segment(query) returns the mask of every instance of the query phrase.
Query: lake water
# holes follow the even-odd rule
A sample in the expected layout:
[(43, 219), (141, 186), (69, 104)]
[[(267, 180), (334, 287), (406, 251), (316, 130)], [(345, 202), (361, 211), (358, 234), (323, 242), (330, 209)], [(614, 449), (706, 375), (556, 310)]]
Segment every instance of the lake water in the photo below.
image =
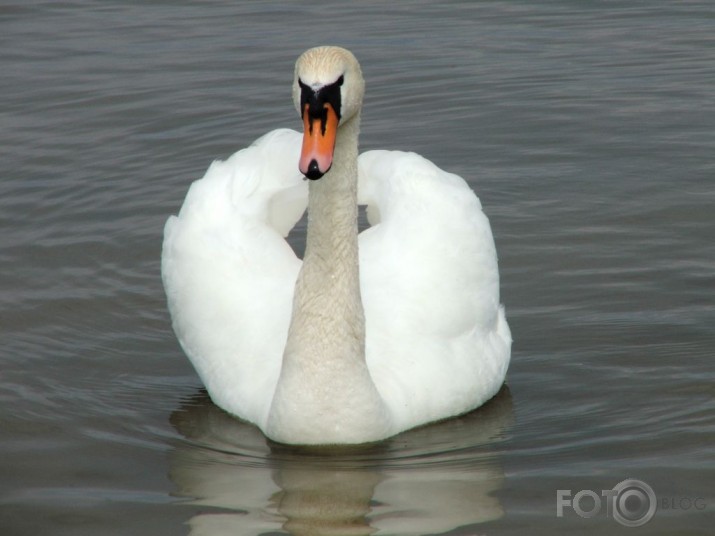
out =
[[(715, 9), (711, 1), (647, 2), (365, 2), (324, 4), (263, 2), (108, 1), (5, 1), (0, 8), (0, 405), (0, 527), (3, 535), (80, 535), (387, 534), (507, 535), (516, 534), (712, 534), (715, 491)], [(228, 417), (207, 400), (172, 331), (159, 274), (163, 221), (179, 208), (188, 187), (215, 158), (225, 158), (271, 128), (301, 126), (289, 100), (293, 63), (302, 50), (325, 42), (350, 47), (361, 61), (367, 84), (361, 148), (410, 149), (465, 177), (478, 193), (491, 220), (500, 259), (502, 294), (515, 342), (507, 386), (491, 403), (467, 416), (406, 433), (368, 449), (305, 451), (268, 443), (256, 429)], [(658, 506), (652, 519), (637, 530), (607, 510), (608, 490), (630, 477), (651, 486)], [(292, 237), (298, 249), (305, 231), (300, 226)]]

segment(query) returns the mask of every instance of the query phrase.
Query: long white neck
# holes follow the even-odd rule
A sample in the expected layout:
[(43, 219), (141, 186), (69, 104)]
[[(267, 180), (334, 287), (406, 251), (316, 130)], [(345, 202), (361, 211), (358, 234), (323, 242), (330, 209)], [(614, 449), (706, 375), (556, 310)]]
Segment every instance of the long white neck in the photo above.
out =
[(303, 264), (296, 283), (291, 321), (280, 376), (265, 429), (272, 439), (294, 443), (342, 443), (373, 436), (377, 440), (388, 435), (389, 421), (386, 410), (369, 374), (365, 360), (365, 321), (360, 293), (358, 251), (357, 206), (357, 168), (359, 115), (341, 125), (337, 138), (331, 170), (317, 181), (310, 181), (309, 190), (307, 241)]
[(342, 360), (349, 359), (364, 361), (364, 317), (359, 285), (357, 210), (357, 166), (359, 117), (355, 117), (340, 127), (336, 143), (332, 168), (323, 178), (309, 183), (309, 193), (307, 239), (303, 265), (296, 284), (292, 320), (286, 353), (291, 349), (291, 343), (303, 339), (302, 335), (310, 331), (310, 325), (319, 325), (328, 332), (325, 337), (309, 337), (310, 341), (301, 341), (301, 347), (310, 344), (318, 351), (308, 352), (302, 351), (306, 359), (316, 358), (317, 353), (324, 354), (319, 364), (322, 369), (326, 352)]

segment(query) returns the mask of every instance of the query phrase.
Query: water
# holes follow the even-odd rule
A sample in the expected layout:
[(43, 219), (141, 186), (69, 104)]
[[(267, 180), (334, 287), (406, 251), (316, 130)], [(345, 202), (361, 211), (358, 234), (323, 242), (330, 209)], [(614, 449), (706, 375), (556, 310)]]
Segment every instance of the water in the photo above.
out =
[[(715, 318), (715, 186), (715, 10), (706, 2), (486, 2), (336, 3), (329, 7), (268, 2), (19, 2), (0, 5), (0, 163), (0, 338), (0, 528), (8, 535), (157, 534), (367, 534), (377, 527), (384, 534), (631, 534), (709, 534), (715, 501), (715, 373), (711, 365)], [(361, 59), (368, 86), (361, 147), (414, 150), (470, 180), (490, 216), (500, 258), (502, 294), (515, 340), (507, 388), (486, 407), (460, 419), (413, 431), (367, 449), (308, 452), (268, 443), (255, 429), (229, 418), (202, 396), (198, 380), (171, 332), (159, 275), (161, 236), (165, 217), (176, 212), (191, 181), (201, 176), (212, 159), (224, 158), (271, 128), (300, 125), (288, 96), (294, 60), (303, 49), (325, 42), (347, 46)], [(557, 490), (608, 490), (631, 476), (649, 484), (658, 496), (655, 517), (640, 530), (623, 526), (603, 511), (585, 520), (568, 507), (556, 516)]]

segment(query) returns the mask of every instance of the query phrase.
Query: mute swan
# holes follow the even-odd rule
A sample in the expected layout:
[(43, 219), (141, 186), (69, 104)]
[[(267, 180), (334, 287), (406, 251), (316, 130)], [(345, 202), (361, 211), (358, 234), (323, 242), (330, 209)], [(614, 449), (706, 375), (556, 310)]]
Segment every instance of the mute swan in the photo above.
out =
[[(490, 226), (478, 199), (462, 178), (443, 171), (415, 153), (370, 151), (358, 157), (358, 138), (364, 83), (359, 64), (349, 51), (336, 47), (318, 47), (304, 52), (296, 62), (292, 97), (305, 126), (303, 135), (288, 129), (274, 130), (223, 162), (214, 162), (203, 178), (192, 184), (178, 216), (171, 216), (165, 226), (161, 272), (176, 335), (217, 406), (256, 425), (270, 438), (279, 442), (301, 444), (363, 443), (379, 440), (418, 425), (464, 413), (488, 401), (503, 385), (510, 357), (511, 336), (499, 299), (499, 279), (496, 254)], [(302, 263), (284, 239), (308, 205), (307, 245)], [(370, 227), (357, 236), (358, 203), (367, 205)]]

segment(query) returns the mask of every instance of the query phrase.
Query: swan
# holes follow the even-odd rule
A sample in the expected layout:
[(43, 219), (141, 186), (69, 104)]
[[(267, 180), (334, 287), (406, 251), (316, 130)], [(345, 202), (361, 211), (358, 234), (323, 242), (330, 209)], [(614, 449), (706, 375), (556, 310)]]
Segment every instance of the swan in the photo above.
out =
[[(466, 182), (414, 153), (377, 150), (358, 155), (358, 138), (365, 80), (354, 54), (340, 47), (317, 47), (304, 52), (296, 62), (292, 91), (294, 104), (303, 122), (303, 134), (287, 129), (274, 130), (224, 161), (213, 162), (204, 177), (191, 185), (179, 213), (166, 221), (162, 253), (162, 276), (175, 334), (215, 403), (227, 412), (257, 425), (270, 440), (293, 444), (354, 444), (378, 441), (408, 429), (471, 411), (493, 397), (504, 383), (511, 353), (511, 334), (500, 302), (497, 257), (490, 225), (478, 199)], [(306, 249), (301, 262), (284, 238), (308, 206)], [(358, 204), (366, 205), (370, 227), (358, 234)]]

